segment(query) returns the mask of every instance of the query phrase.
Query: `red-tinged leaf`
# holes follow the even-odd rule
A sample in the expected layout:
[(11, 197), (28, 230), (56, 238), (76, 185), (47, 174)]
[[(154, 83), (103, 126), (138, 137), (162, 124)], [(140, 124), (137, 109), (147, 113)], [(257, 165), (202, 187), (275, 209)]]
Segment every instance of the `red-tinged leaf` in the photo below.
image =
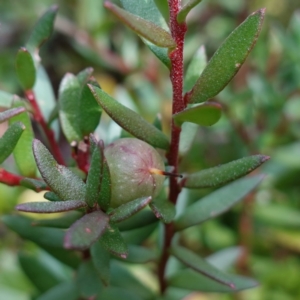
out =
[(90, 88), (96, 100), (99, 104), (114, 121), (118, 124), (124, 129), (129, 132), (136, 137), (146, 142), (155, 147), (167, 150), (169, 147), (169, 142), (167, 137), (159, 130), (156, 127), (149, 123), (138, 114), (130, 109), (124, 106), (111, 97), (99, 88), (89, 85)]
[(100, 211), (94, 211), (94, 212), (87, 214), (77, 221), (67, 230), (64, 241), (64, 247), (68, 249), (72, 249), (83, 250), (87, 249), (106, 231), (108, 224), (109, 219), (107, 215)]
[(0, 139), (0, 163), (1, 163), (12, 153), (18, 142), (25, 129), (25, 126), (20, 122), (16, 122), (11, 125)]
[(246, 157), (221, 165), (211, 168), (202, 170), (198, 172), (191, 174), (186, 175), (182, 180), (181, 185), (187, 188), (197, 188), (218, 187), (235, 180), (246, 175), (254, 170), (269, 159), (270, 157), (262, 155), (254, 155), (252, 156)]
[(211, 126), (218, 122), (221, 117), (222, 112), (222, 108), (220, 104), (215, 102), (208, 101), (204, 103), (184, 110), (178, 113), (173, 115), (173, 117), (174, 121), (177, 126), (181, 126), (184, 122), (188, 122), (197, 124), (203, 126)]
[(110, 217), (110, 221), (113, 222), (117, 223), (125, 220), (133, 215), (137, 213), (150, 203), (152, 199), (152, 197), (143, 197), (126, 203), (122, 205), (111, 211), (109, 215)]
[(29, 90), (33, 88), (35, 82), (36, 76), (36, 71), (33, 59), (31, 55), (27, 50), (28, 49), (21, 47), (17, 54), (15, 66), (18, 79), (21, 85), (24, 90)]
[(155, 24), (144, 19), (138, 16), (128, 12), (120, 8), (109, 1), (105, 1), (104, 6), (112, 12), (116, 17), (130, 28), (139, 35), (156, 45), (160, 47), (171, 48), (175, 48), (176, 44), (169, 32), (160, 27)]
[(172, 222), (174, 218), (176, 213), (176, 209), (173, 203), (170, 202), (166, 200), (164, 200), (157, 198), (150, 203), (150, 207), (154, 213), (157, 218), (162, 220), (163, 222), (167, 224)]
[(185, 265), (190, 268), (219, 283), (225, 285), (234, 290), (235, 290), (235, 286), (230, 277), (207, 262), (207, 261), (186, 248), (179, 246), (174, 246), (170, 248), (170, 253), (183, 263)]
[(33, 144), (33, 148), (34, 156), (40, 172), (44, 180), (49, 186), (57, 195), (60, 199), (65, 200), (75, 200), (73, 199), (84, 200), (85, 198), (85, 193), (86, 187), (82, 179), (70, 170), (64, 166), (58, 164), (53, 157), (46, 147), (38, 140), (34, 140)]
[(20, 204), (16, 206), (16, 210), (27, 212), (38, 213), (52, 213), (68, 211), (73, 210), (80, 208), (86, 207), (86, 203), (84, 201), (74, 200), (66, 200), (68, 201), (52, 202), (29, 202)]
[(246, 59), (250, 51), (251, 51), (255, 44), (261, 29), (265, 12), (264, 8), (250, 15), (238, 28), (236, 28), (220, 47), (213, 56), (197, 81), (191, 92), (188, 93), (187, 97), (188, 103), (198, 103), (203, 102), (217, 95), (230, 81), (238, 71)]
[(9, 119), (14, 116), (26, 111), (25, 107), (19, 107), (15, 108), (9, 109), (5, 111), (0, 113), (0, 123), (1, 123), (8, 120)]
[(193, 8), (201, 2), (203, 0), (190, 0), (182, 7), (177, 15), (177, 19), (178, 23), (182, 23), (185, 22), (186, 18), (188, 14), (192, 9)]

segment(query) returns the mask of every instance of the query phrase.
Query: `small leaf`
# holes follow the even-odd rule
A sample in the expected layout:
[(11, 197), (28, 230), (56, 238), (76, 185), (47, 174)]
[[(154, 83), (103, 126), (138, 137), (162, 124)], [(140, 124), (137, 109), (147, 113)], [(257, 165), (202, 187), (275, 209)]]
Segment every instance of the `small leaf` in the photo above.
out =
[(159, 130), (156, 127), (149, 123), (138, 114), (126, 107), (121, 104), (100, 89), (96, 87), (89, 85), (90, 88), (96, 100), (99, 104), (113, 120), (123, 128), (129, 132), (136, 137), (146, 142), (155, 147), (161, 148), (167, 150), (169, 147), (169, 142), (167, 137)]
[(13, 94), (8, 93), (4, 91), (0, 90), (0, 107), (10, 108), (12, 104), (13, 96), (14, 98)]
[(179, 246), (172, 246), (169, 252), (185, 265), (190, 268), (217, 282), (227, 286), (234, 290), (235, 290), (235, 286), (227, 275), (210, 264), (207, 261), (186, 248)]
[(124, 259), (127, 257), (128, 253), (128, 248), (117, 226), (113, 224), (109, 224), (109, 226), (106, 232), (104, 233), (99, 241), (102, 246), (108, 251), (112, 254), (119, 257)]
[(174, 218), (176, 213), (176, 209), (173, 203), (170, 202), (166, 200), (159, 199), (155, 199), (150, 203), (150, 207), (154, 213), (157, 218), (162, 220), (163, 222), (167, 224), (172, 222)]
[(77, 285), (73, 282), (64, 282), (57, 285), (55, 286), (36, 298), (36, 300), (67, 300), (65, 299), (72, 300), (78, 300), (80, 296), (79, 293)]
[(44, 194), (44, 198), (50, 201), (56, 202), (59, 201), (63, 201), (62, 199), (58, 197), (59, 196), (52, 192), (47, 192)]
[(149, 204), (152, 199), (151, 195), (150, 197), (143, 197), (126, 203), (122, 205), (111, 211), (109, 215), (110, 217), (110, 221), (113, 222), (117, 223), (123, 221), (128, 218), (135, 214), (141, 210), (146, 206)]
[(6, 160), (7, 157), (12, 153), (20, 138), (25, 129), (25, 126), (20, 122), (16, 122), (11, 125), (0, 139), (0, 163), (1, 163)]
[(64, 241), (64, 247), (68, 249), (84, 250), (90, 247), (106, 230), (108, 223), (109, 219), (107, 215), (100, 211), (94, 211), (94, 212), (87, 214), (77, 221), (67, 230)]
[(178, 231), (189, 227), (195, 225), (202, 223), (209, 219), (214, 218), (230, 209), (234, 205), (244, 197), (256, 187), (263, 178), (261, 174), (260, 176), (253, 176), (245, 178), (240, 179), (217, 190), (197, 201), (187, 208), (182, 215), (179, 216), (175, 222), (175, 227)]
[[(32, 151), (32, 143), (34, 136), (30, 118), (26, 111), (22, 113), (9, 119), (9, 124), (12, 124), (18, 121), (25, 125), (25, 129), (16, 146), (13, 152), (14, 158), (21, 175), (28, 177), (35, 177), (37, 169), (34, 157)], [(16, 98), (13, 105), (15, 107), (24, 107), (24, 103)]]
[(109, 252), (104, 249), (101, 245), (100, 242), (95, 242), (91, 247), (90, 251), (93, 263), (93, 264), (99, 275), (104, 285), (107, 286), (109, 285), (110, 277), (110, 256)]
[(37, 192), (39, 192), (48, 189), (48, 187), (46, 183), (42, 180), (35, 179), (29, 178), (25, 178), (21, 180), (20, 184), (23, 186), (33, 190)]
[(74, 75), (70, 73), (67, 73), (62, 80), (60, 84), (59, 91), (59, 101), (58, 99), (59, 107), (59, 116), (62, 128), (63, 131), (69, 143), (82, 140), (83, 137), (81, 133), (80, 126), (78, 122), (78, 104), (80, 93), (80, 84), (78, 78)]
[(226, 274), (235, 287), (234, 290), (226, 285), (219, 283), (207, 277), (192, 270), (188, 269), (186, 270), (181, 270), (170, 277), (167, 281), (170, 286), (191, 290), (195, 291), (210, 292), (216, 293), (235, 292), (246, 289), (252, 288), (257, 286), (258, 284), (257, 282), (250, 278), (245, 277), (231, 274)]
[(37, 52), (37, 51), (48, 38), (49, 38), (53, 31), (54, 21), (57, 13), (58, 7), (59, 6), (54, 5), (41, 17), (35, 26), (26, 45), (30, 52)]
[(186, 17), (191, 10), (203, 0), (189, 0), (181, 9), (177, 15), (177, 22), (180, 23), (184, 23), (186, 18)]
[[(103, 155), (104, 159), (103, 162), (102, 179), (101, 183), (100, 194), (98, 200), (98, 202), (99, 206), (105, 210), (107, 210), (110, 204), (111, 200), (111, 180), (109, 167), (106, 159), (105, 158), (104, 153)], [(101, 147), (102, 149), (101, 149), (103, 153), (103, 148), (104, 147)]]
[[(153, 23), (160, 27), (169, 32), (169, 28), (167, 23), (161, 14), (156, 5), (153, 1), (141, 0), (139, 1), (139, 5), (136, 5), (136, 0), (121, 0), (121, 4), (123, 5), (124, 9), (135, 15), (136, 15)], [(171, 67), (171, 63), (168, 54), (168, 49), (159, 47), (155, 45), (147, 40), (143, 38), (141, 38), (143, 41), (149, 48), (158, 58), (161, 61), (169, 68)], [(161, 2), (163, 1), (159, 0), (161, 4)], [(168, 4), (167, 7), (168, 9)]]
[(14, 116), (26, 111), (27, 110), (23, 107), (19, 107), (15, 108), (9, 109), (0, 113), (0, 123), (1, 123), (8, 120), (9, 119)]
[(222, 112), (222, 108), (220, 104), (215, 102), (209, 101), (206, 102), (201, 104), (184, 110), (178, 113), (173, 115), (174, 121), (177, 126), (181, 126), (184, 122), (188, 122), (197, 124), (203, 126), (211, 126), (218, 122), (221, 117)]
[(24, 90), (31, 90), (34, 85), (36, 77), (36, 71), (33, 59), (31, 55), (27, 50), (28, 49), (21, 47), (23, 48), (20, 48), (17, 54), (15, 68), (16, 66), (16, 71), (18, 79)]
[(104, 6), (112, 12), (116, 17), (130, 28), (135, 32), (154, 44), (160, 47), (171, 48), (176, 48), (176, 43), (173, 39), (169, 32), (160, 27), (155, 24), (144, 19), (138, 16), (128, 12), (120, 8), (109, 1), (105, 1)]
[(250, 15), (238, 28), (236, 28), (215, 53), (200, 76), (192, 90), (188, 95), (188, 99), (189, 103), (198, 103), (203, 102), (217, 95), (230, 81), (235, 75), (243, 64), (249, 53), (255, 44), (261, 29), (263, 19), (265, 13), (265, 9), (262, 9)]
[(113, 286), (109, 286), (108, 288), (103, 289), (103, 290), (100, 294), (98, 299), (113, 300), (117, 299), (128, 300), (139, 300), (143, 299), (141, 298), (132, 291), (127, 288), (122, 288)]
[(92, 74), (94, 70), (92, 67), (87, 67), (89, 68), (86, 68), (78, 73), (76, 76), (79, 82), (80, 86), (85, 86), (86, 84), (89, 80), (92, 75)]
[(130, 263), (143, 264), (153, 261), (155, 261), (157, 260), (157, 256), (155, 252), (145, 247), (134, 245), (128, 245), (128, 255), (125, 261)]
[(204, 46), (201, 46), (196, 52), (193, 57), (188, 66), (184, 79), (184, 92), (186, 92), (192, 89), (201, 74), (205, 68), (207, 64), (207, 58), (205, 48)]
[(257, 168), (262, 164), (270, 158), (268, 156), (260, 155), (252, 155), (254, 156), (245, 157), (222, 165), (207, 169), (191, 174), (186, 175), (182, 180), (182, 186), (188, 188), (197, 188), (218, 187), (227, 183), (235, 180), (246, 175)]
[(181, 128), (180, 137), (179, 152), (182, 157), (188, 153), (192, 146), (195, 138), (197, 134), (199, 127), (198, 125), (193, 123), (186, 122), (182, 124)]
[(20, 204), (16, 206), (16, 210), (27, 212), (40, 213), (52, 213), (68, 211), (73, 210), (84, 207), (86, 207), (86, 203), (82, 201), (76, 200), (67, 200), (69, 201), (51, 202), (29, 202)]
[(70, 170), (64, 166), (58, 164), (50, 153), (44, 145), (38, 140), (34, 140), (33, 144), (33, 148), (34, 156), (40, 172), (42, 176), (45, 181), (58, 196), (61, 200), (72, 200), (76, 199), (80, 200), (84, 200), (85, 196), (85, 185), (81, 178), (80, 178)]

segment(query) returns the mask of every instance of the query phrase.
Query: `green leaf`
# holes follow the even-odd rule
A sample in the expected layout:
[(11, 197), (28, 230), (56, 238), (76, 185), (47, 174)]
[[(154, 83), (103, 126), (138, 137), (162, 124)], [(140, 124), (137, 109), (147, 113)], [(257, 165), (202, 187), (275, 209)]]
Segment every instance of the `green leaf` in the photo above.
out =
[(111, 223), (110, 223), (108, 228), (106, 232), (104, 233), (99, 241), (103, 248), (104, 248), (112, 254), (119, 257), (124, 259), (127, 257), (128, 253), (128, 248), (117, 226)]
[(190, 62), (187, 69), (184, 79), (184, 92), (186, 92), (192, 89), (199, 77), (203, 71), (207, 64), (207, 58), (205, 48), (204, 46), (201, 46), (196, 52)]
[(25, 187), (33, 190), (37, 192), (39, 192), (47, 189), (48, 187), (46, 183), (42, 180), (35, 179), (29, 178), (25, 178), (21, 180), (20, 184)]
[[(169, 28), (165, 20), (158, 9), (156, 5), (153, 1), (143, 0), (139, 0), (139, 5), (136, 5), (136, 0), (120, 0), (125, 10), (129, 11), (129, 12), (138, 16), (155, 24), (160, 27), (169, 32)], [(158, 58), (161, 61), (169, 68), (171, 67), (171, 63), (168, 54), (168, 49), (159, 47), (150, 42), (142, 37), (143, 41), (149, 48)], [(161, 4), (161, 2), (163, 1), (159, 0)]]
[(112, 12), (119, 20), (125, 24), (135, 32), (139, 35), (156, 45), (156, 46), (168, 48), (176, 48), (176, 43), (173, 39), (170, 33), (157, 25), (138, 16), (124, 10), (115, 5), (109, 1), (105, 1), (104, 6)]
[(83, 139), (78, 121), (78, 103), (80, 92), (80, 84), (78, 78), (74, 75), (68, 72), (63, 78), (60, 84), (59, 91), (59, 116), (62, 128), (63, 131), (69, 143), (75, 141), (79, 141)]
[(218, 187), (235, 180), (246, 175), (254, 170), (270, 158), (269, 156), (259, 155), (255, 155), (246, 157), (221, 165), (211, 168), (202, 170), (198, 172), (191, 174), (186, 175), (182, 180), (181, 185), (187, 188), (197, 188)]
[(38, 140), (34, 140), (33, 144), (33, 148), (34, 156), (40, 172), (44, 180), (51, 188), (57, 195), (60, 199), (65, 200), (75, 200), (73, 199), (84, 200), (85, 198), (85, 185), (81, 178), (80, 178), (70, 170), (64, 166), (58, 164), (53, 157), (46, 147)]
[(184, 23), (186, 18), (186, 17), (191, 10), (203, 0), (190, 0), (182, 7), (177, 15), (177, 22), (180, 23)]
[(127, 289), (128, 288), (122, 288), (110, 286), (110, 287), (103, 289), (103, 290), (100, 294), (98, 299), (113, 300), (117, 299), (128, 300), (141, 300), (141, 298), (132, 291)]
[(74, 200), (66, 200), (68, 201), (52, 202), (29, 202), (20, 204), (15, 207), (16, 210), (27, 212), (38, 213), (52, 213), (68, 211), (73, 210), (80, 208), (86, 207), (86, 203), (84, 201)]
[(105, 286), (109, 286), (110, 276), (110, 256), (109, 252), (104, 249), (101, 245), (100, 242), (95, 242), (91, 247), (90, 251), (92, 259), (94, 266), (102, 281)]
[(15, 108), (9, 109), (0, 113), (0, 123), (1, 123), (8, 120), (9, 119), (14, 116), (26, 111), (27, 110), (23, 107), (19, 107)]
[(215, 53), (200, 76), (192, 90), (188, 95), (188, 103), (198, 103), (203, 102), (217, 95), (230, 81), (238, 71), (242, 65), (255, 44), (261, 29), (263, 19), (265, 13), (265, 9), (261, 9), (249, 16), (239, 27), (235, 29)]
[(0, 90), (0, 107), (10, 108), (12, 104), (13, 96), (13, 94), (8, 93), (4, 91)]
[(52, 192), (46, 192), (43, 197), (46, 199), (50, 201), (55, 201), (53, 202), (58, 201), (62, 201), (62, 199), (58, 197), (59, 196)]
[(217, 282), (227, 286), (235, 291), (235, 287), (231, 280), (227, 275), (210, 264), (204, 259), (197, 255), (193, 252), (183, 247), (179, 246), (172, 246), (169, 252), (185, 265), (190, 268)]
[(263, 178), (263, 175), (258, 175), (240, 179), (217, 190), (197, 201), (187, 208), (182, 215), (179, 216), (175, 222), (175, 227), (178, 231), (189, 227), (195, 225), (202, 223), (207, 220), (216, 217), (230, 209), (234, 205), (241, 200), (250, 192), (256, 187)]
[(199, 129), (199, 127), (198, 125), (193, 123), (186, 122), (182, 124), (181, 129), (180, 135), (179, 152), (182, 157), (188, 153), (192, 146), (195, 138)]
[(107, 215), (100, 211), (95, 211), (85, 215), (80, 219), (78, 220), (67, 230), (64, 241), (64, 247), (68, 249), (72, 249), (83, 250), (87, 249), (105, 232), (108, 225), (109, 219)]
[(77, 285), (73, 282), (63, 282), (50, 289), (46, 292), (40, 296), (35, 299), (38, 300), (67, 300), (65, 299), (72, 300), (78, 300), (80, 296), (79, 293)]
[[(47, 265), (47, 260), (45, 260), (45, 255), (41, 255), (40, 251), (39, 253), (29, 254), (22, 252), (18, 254), (19, 263), (23, 271), (30, 280), (40, 292), (44, 292), (48, 290), (63, 281), (65, 278), (53, 270), (53, 268), (49, 268), (49, 262)], [(50, 261), (53, 263), (54, 258)]]
[(96, 100), (99, 104), (113, 120), (123, 128), (129, 132), (134, 136), (146, 142), (155, 147), (161, 148), (167, 150), (169, 147), (169, 142), (167, 137), (159, 130), (156, 127), (149, 123), (138, 114), (126, 107), (121, 104), (100, 89), (96, 87), (89, 85), (90, 88)]
[(157, 255), (154, 251), (149, 249), (145, 247), (134, 245), (128, 245), (128, 255), (125, 261), (131, 263), (142, 264), (157, 260)]
[(112, 222), (113, 222), (117, 223), (123, 221), (128, 218), (137, 213), (150, 203), (152, 199), (151, 195), (150, 197), (145, 197), (139, 198), (121, 205), (113, 210), (109, 213), (111, 223)]
[[(13, 152), (14, 158), (18, 168), (21, 174), (26, 177), (35, 177), (37, 169), (34, 157), (32, 151), (32, 143), (34, 136), (30, 118), (27, 112), (24, 112), (20, 114), (9, 119), (9, 124), (12, 124), (18, 121), (25, 125), (25, 129), (16, 146)], [(13, 105), (15, 107), (24, 107), (24, 103), (16, 98)]]
[(168, 285), (175, 287), (197, 291), (218, 293), (222, 293), (235, 292), (246, 289), (252, 288), (257, 286), (259, 284), (251, 278), (243, 277), (238, 275), (228, 274), (227, 275), (229, 279), (234, 285), (236, 289), (233, 289), (223, 284), (217, 282), (207, 277), (192, 270), (189, 269), (185, 270), (181, 270), (172, 276), (168, 280)]
[(157, 218), (162, 220), (163, 222), (167, 224), (172, 222), (174, 218), (176, 213), (176, 209), (173, 203), (170, 202), (166, 200), (163, 200), (158, 198), (156, 199), (155, 199), (150, 203), (150, 207), (154, 213)]
[(222, 112), (222, 108), (220, 104), (215, 102), (209, 101), (208, 101), (198, 105), (184, 110), (178, 113), (173, 115), (174, 121), (177, 126), (181, 126), (184, 122), (188, 122), (197, 124), (203, 126), (211, 126), (218, 122), (221, 117)]
[(58, 6), (54, 5), (41, 17), (33, 29), (33, 30), (27, 43), (26, 46), (32, 54), (33, 52), (37, 53), (39, 48), (42, 46), (45, 41), (49, 38), (53, 31), (54, 23), (58, 8)]
[(23, 47), (19, 49), (19, 50), (16, 57), (16, 62), (15, 64), (17, 76), (20, 83), (22, 87), (25, 91), (27, 90), (31, 90), (34, 85), (36, 78), (36, 71), (33, 59), (31, 55), (27, 50), (27, 49)]
[(0, 163), (1, 163), (6, 160), (7, 157), (12, 153), (18, 142), (25, 129), (25, 126), (20, 122), (16, 122), (11, 125), (0, 139)]

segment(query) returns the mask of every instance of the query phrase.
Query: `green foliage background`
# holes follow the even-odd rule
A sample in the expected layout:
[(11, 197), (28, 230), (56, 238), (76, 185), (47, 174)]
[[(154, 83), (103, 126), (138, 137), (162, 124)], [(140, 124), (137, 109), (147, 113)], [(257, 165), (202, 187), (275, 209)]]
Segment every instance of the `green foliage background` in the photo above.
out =
[[(261, 35), (255, 48), (237, 75), (228, 87), (215, 98), (225, 107), (225, 113), (219, 122), (211, 128), (200, 128), (196, 136), (196, 143), (185, 158), (182, 165), (191, 172), (225, 163), (243, 156), (259, 153), (272, 157), (261, 169), (266, 176), (257, 193), (222, 217), (186, 231), (192, 244), (190, 248), (208, 254), (214, 251), (239, 244), (248, 247), (250, 253), (246, 262), (242, 261), (237, 267), (238, 271), (258, 279), (262, 284), (257, 288), (234, 295), (195, 295), (194, 299), (273, 299), (300, 299), (300, 288), (298, 283), (300, 276), (300, 80), (300, 3), (295, 0), (234, 1), (206, 0), (189, 15), (188, 23), (189, 29), (186, 39), (185, 58), (187, 64), (200, 45), (205, 45), (208, 59), (230, 32), (252, 12), (262, 7), (267, 7), (266, 18)], [(95, 70), (95, 75), (104, 90), (115, 95), (123, 102), (139, 111), (150, 121), (154, 119), (157, 111), (162, 111), (165, 129), (170, 121), (171, 90), (167, 71), (133, 33), (126, 29), (103, 8), (101, 0), (74, 0), (54, 1), (13, 0), (0, 2), (0, 90), (20, 94), (21, 90), (16, 78), (14, 65), (15, 55), (20, 46), (27, 40), (30, 30), (40, 15), (52, 4), (60, 4), (59, 17), (56, 21), (56, 32), (40, 52), (56, 92), (60, 81), (66, 72), (76, 73), (91, 65)], [(0, 299), (28, 299), (35, 291), (33, 286), (22, 272), (15, 255), (21, 247), (33, 251), (37, 251), (31, 242), (23, 243), (0, 223)], [(10, 213), (17, 202), (32, 195), (24, 194), (23, 188), (11, 188), (0, 185), (0, 213)], [(118, 134), (118, 128), (108, 125), (106, 142)], [(191, 195), (195, 200), (209, 191), (191, 191)], [(51, 257), (43, 252), (36, 252), (43, 260), (52, 263)], [(144, 274), (145, 279), (151, 286), (151, 278)], [(142, 271), (138, 268), (133, 268), (136, 275)], [(7, 169), (13, 171), (14, 166), (10, 164)]]

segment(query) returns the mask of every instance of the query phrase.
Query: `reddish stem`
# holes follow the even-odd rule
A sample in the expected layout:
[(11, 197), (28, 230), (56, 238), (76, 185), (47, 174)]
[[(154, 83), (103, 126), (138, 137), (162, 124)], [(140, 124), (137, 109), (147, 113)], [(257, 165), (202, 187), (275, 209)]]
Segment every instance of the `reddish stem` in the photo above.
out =
[(23, 178), (24, 180), (24, 177), (11, 173), (5, 170), (0, 168), (0, 182), (7, 185), (12, 186), (20, 186), (20, 183)]
[[(179, 24), (177, 21), (177, 15), (180, 9), (181, 0), (168, 0), (170, 15), (170, 27), (172, 36), (176, 43), (176, 48), (170, 52), (169, 56), (171, 61), (170, 79), (172, 84), (173, 98), (172, 115), (184, 110), (185, 106), (183, 95), (183, 59), (184, 37), (187, 29), (186, 22)], [(165, 233), (163, 249), (158, 269), (158, 276), (160, 284), (160, 289), (162, 294), (164, 293), (167, 287), (165, 279), (165, 271), (167, 262), (169, 258), (169, 254), (168, 250), (171, 244), (174, 233), (173, 223), (165, 225)], [(179, 142), (181, 129), (175, 126), (174, 122), (172, 120), (171, 137), (171, 142), (170, 149), (167, 155), (168, 163), (169, 165), (174, 167), (174, 173), (178, 173)], [(170, 182), (169, 199), (172, 203), (176, 204), (178, 196), (180, 192), (180, 187), (176, 177), (170, 177)]]
[(32, 90), (29, 90), (25, 91), (25, 96), (32, 106), (34, 111), (33, 110), (33, 115), (34, 119), (42, 128), (47, 138), (53, 154), (58, 163), (62, 165), (65, 165), (63, 158), (57, 143), (55, 139), (54, 133), (51, 128), (49, 128), (44, 118), (36, 100), (34, 92)]

